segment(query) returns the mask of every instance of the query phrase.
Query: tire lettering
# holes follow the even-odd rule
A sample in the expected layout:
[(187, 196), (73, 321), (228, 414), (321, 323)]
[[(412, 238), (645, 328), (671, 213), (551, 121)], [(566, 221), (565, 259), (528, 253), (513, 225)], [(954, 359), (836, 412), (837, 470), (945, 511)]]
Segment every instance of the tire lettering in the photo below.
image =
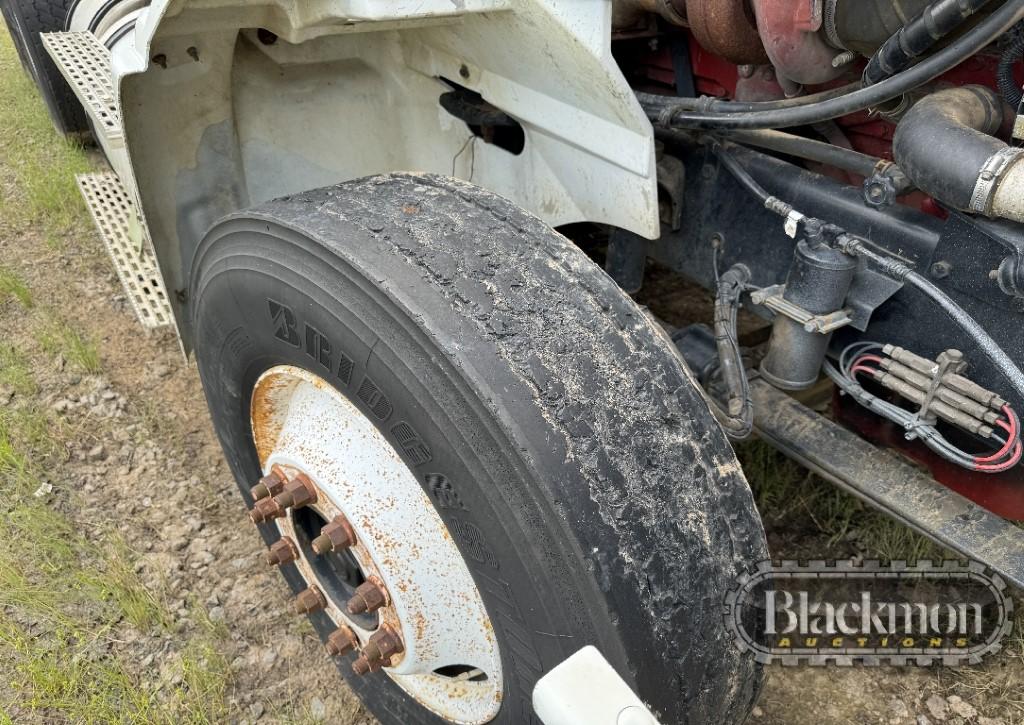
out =
[(333, 370), (331, 354), (332, 350), (330, 341), (321, 332), (307, 323), (305, 325), (305, 345), (306, 353), (314, 360), (319, 363), (329, 371)]
[(500, 565), (497, 558), (486, 542), (486, 538), (477, 526), (467, 521), (454, 517), (449, 517), (449, 523), (450, 527), (458, 540), (462, 543), (466, 556), (480, 564), (483, 564), (495, 570), (500, 570)]
[(393, 407), (389, 400), (369, 377), (365, 377), (359, 387), (356, 395), (361, 399), (376, 417), (381, 420), (387, 420), (393, 412)]
[(425, 481), (427, 488), (439, 509), (450, 510), (468, 510), (462, 501), (458, 493), (447, 478), (440, 474), (432, 473), (425, 476)]
[(272, 324), (274, 328), (274, 336), (292, 346), (298, 348), (300, 344), (296, 318), (292, 310), (285, 305), (268, 298), (268, 307)]

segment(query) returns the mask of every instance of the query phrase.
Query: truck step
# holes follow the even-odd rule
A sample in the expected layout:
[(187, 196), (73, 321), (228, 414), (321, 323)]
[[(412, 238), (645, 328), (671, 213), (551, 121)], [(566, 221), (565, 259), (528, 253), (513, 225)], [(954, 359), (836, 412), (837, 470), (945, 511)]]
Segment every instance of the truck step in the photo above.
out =
[(111, 62), (111, 53), (90, 31), (77, 32), (57, 32), (41, 34), (43, 45), (82, 104), (88, 116), (92, 119), (95, 129), (111, 140), (121, 139), (123, 135), (120, 111), (112, 83)]
[(173, 324), (173, 316), (167, 295), (153, 253), (143, 238), (142, 229), (132, 203), (116, 175), (108, 172), (77, 175), (76, 181), (130, 302), (141, 324), (149, 330)]

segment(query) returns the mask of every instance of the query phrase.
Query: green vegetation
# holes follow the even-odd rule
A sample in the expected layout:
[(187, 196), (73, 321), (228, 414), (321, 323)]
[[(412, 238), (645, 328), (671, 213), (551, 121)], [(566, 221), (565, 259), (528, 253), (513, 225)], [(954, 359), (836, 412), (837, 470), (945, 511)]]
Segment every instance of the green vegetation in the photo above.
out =
[[(97, 343), (49, 306), (35, 307), (32, 292), (18, 271), (0, 266), (0, 296), (4, 317), (17, 320), (25, 339), (0, 341), (0, 394), (14, 392), (14, 398), (0, 400), (0, 635), (0, 725), (30, 720), (34, 722), (202, 724), (225, 722), (229, 667), (217, 650), (225, 628), (209, 621), (203, 608), (192, 606), (191, 618), (200, 625), (177, 654), (164, 658), (159, 667), (142, 668), (124, 644), (126, 633), (158, 643), (176, 634), (175, 621), (160, 584), (141, 580), (135, 554), (111, 525), (75, 519), (77, 491), (60, 478), (67, 451), (80, 443), (81, 433), (32, 398), (40, 392), (39, 376), (59, 353), (71, 367), (87, 374), (100, 371)], [(90, 170), (86, 152), (57, 136), (31, 82), (24, 74), (6, 32), (0, 36), (0, 226), (31, 229), (53, 246), (67, 235), (91, 235), (73, 175)]]
[(85, 335), (54, 315), (48, 319), (39, 333), (39, 342), (45, 351), (52, 354), (61, 354), (67, 362), (84, 372), (89, 373), (99, 372), (101, 366), (97, 346)]
[[(135, 670), (131, 661), (118, 654), (115, 633), (127, 626), (150, 636), (172, 633), (173, 618), (161, 593), (146, 585), (135, 571), (135, 556), (113, 529), (89, 527), (60, 512), (51, 499), (73, 495), (58, 488), (47, 495), (45, 471), (61, 469), (58, 460), (65, 442), (54, 437), (64, 429), (46, 412), (27, 405), (4, 409), (0, 416), (0, 490), (4, 491), (0, 522), (0, 605), (7, 615), (0, 624), (0, 673), (17, 696), (17, 706), (37, 711), (42, 717), (79, 722), (213, 723), (223, 720), (228, 667), (214, 645), (223, 632), (205, 618), (204, 610), (196, 609), (203, 634), (192, 638), (170, 669), (160, 671), (170, 681), (153, 683), (152, 674)], [(24, 360), (22, 353), (9, 347), (7, 358)]]
[(738, 452), (746, 475), (753, 489), (758, 507), (765, 519), (766, 527), (772, 530), (791, 534), (799, 548), (790, 550), (788, 541), (782, 541), (782, 550), (772, 551), (773, 555), (782, 558), (822, 558), (827, 553), (830, 558), (844, 558), (857, 555), (880, 560), (935, 560), (954, 557), (931, 541), (814, 475), (761, 442), (756, 441), (744, 445)]
[(4, 267), (0, 267), (0, 301), (8, 297), (14, 297), (24, 308), (31, 308), (33, 304), (31, 293), (26, 283), (14, 272)]
[(0, 185), (9, 180), (18, 188), (18, 194), (0, 196), (0, 216), (5, 222), (23, 225), (40, 224), (48, 238), (55, 240), (71, 231), (85, 216), (85, 209), (75, 184), (74, 175), (90, 171), (90, 165), (86, 153), (79, 145), (66, 141), (57, 135), (30, 79), (21, 69), (17, 54), (6, 32), (1, 32), (0, 40), (0, 153), (3, 157), (7, 179), (0, 178)]

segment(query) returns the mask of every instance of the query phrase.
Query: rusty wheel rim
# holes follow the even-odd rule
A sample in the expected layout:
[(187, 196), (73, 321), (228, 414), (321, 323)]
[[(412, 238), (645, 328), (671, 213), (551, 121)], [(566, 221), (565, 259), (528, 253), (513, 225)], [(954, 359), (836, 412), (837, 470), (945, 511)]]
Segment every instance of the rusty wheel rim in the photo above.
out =
[[(489, 722), (498, 714), (503, 688), (501, 661), (493, 627), (467, 566), (446, 527), (411, 470), (374, 424), (337, 390), (316, 375), (293, 366), (275, 366), (258, 379), (252, 397), (252, 431), (263, 472), (282, 471), (291, 479), (303, 474), (315, 490), (315, 500), (272, 520), (282, 536), (293, 542), (309, 541), (309, 517), (314, 515), (325, 522), (342, 521), (351, 526), (356, 541), (343, 552), (358, 567), (364, 589), (376, 610), (352, 615), (341, 593), (351, 593), (328, 579), (312, 547), (297, 544), (294, 565), (310, 586), (325, 595), (323, 612), (341, 629), (349, 628), (358, 640), (359, 657), (354, 668), (359, 673), (381, 671), (424, 707), (447, 720), (470, 725)], [(401, 652), (381, 657), (397, 647)]]

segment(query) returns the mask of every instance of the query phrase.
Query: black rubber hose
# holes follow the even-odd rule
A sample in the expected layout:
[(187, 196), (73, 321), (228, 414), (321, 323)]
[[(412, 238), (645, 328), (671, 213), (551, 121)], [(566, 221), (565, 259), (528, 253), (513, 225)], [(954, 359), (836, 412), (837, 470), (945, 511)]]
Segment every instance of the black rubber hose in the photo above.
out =
[(1013, 39), (1002, 52), (998, 66), (997, 81), (1000, 92), (1009, 105), (1015, 108), (1019, 107), (1024, 96), (1021, 86), (1016, 80), (1014, 72), (1016, 67), (1024, 57), (1024, 25), (1018, 25), (1015, 30)]
[(749, 383), (743, 363), (737, 335), (737, 320), (740, 297), (751, 277), (750, 270), (744, 265), (738, 263), (725, 272), (718, 280), (714, 309), (714, 330), (719, 359), (721, 376), (727, 393), (726, 410), (718, 410), (721, 423), (728, 437), (733, 440), (744, 440), (750, 436), (753, 426), (753, 410)]
[(919, 58), (934, 48), (936, 44), (963, 27), (968, 20), (992, 0), (936, 0), (885, 42), (870, 58), (863, 75), (864, 86), (873, 85), (908, 68)]
[(1004, 109), (1001, 98), (992, 90), (981, 86), (963, 86), (933, 93), (915, 104), (899, 123), (893, 142), (894, 157), (902, 170), (918, 187), (943, 202), (960, 210), (970, 210), (972, 197), (981, 171), (994, 154), (1007, 146), (993, 135), (1002, 126)]
[(765, 111), (709, 112), (692, 111), (677, 104), (666, 104), (664, 97), (643, 93), (636, 94), (650, 119), (661, 126), (710, 130), (779, 128), (812, 124), (847, 115), (884, 103), (934, 79), (986, 47), (1024, 17), (1024, 0), (1009, 0), (970, 30), (934, 54), (908, 69), (878, 83), (832, 99)]
[(842, 97), (862, 87), (861, 82), (857, 81), (843, 86), (819, 92), (811, 95), (767, 101), (735, 101), (706, 96), (692, 98), (644, 93), (636, 93), (637, 97), (641, 98), (644, 106), (665, 108), (669, 107), (702, 112), (747, 112), (777, 110), (797, 107)]
[[(844, 147), (774, 130), (741, 130), (728, 132), (728, 138), (737, 143), (766, 149), (831, 166), (857, 174), (866, 178), (871, 177), (883, 162), (880, 158), (870, 156)], [(898, 166), (890, 163), (885, 173), (893, 180), (897, 195), (903, 195), (914, 187)]]

